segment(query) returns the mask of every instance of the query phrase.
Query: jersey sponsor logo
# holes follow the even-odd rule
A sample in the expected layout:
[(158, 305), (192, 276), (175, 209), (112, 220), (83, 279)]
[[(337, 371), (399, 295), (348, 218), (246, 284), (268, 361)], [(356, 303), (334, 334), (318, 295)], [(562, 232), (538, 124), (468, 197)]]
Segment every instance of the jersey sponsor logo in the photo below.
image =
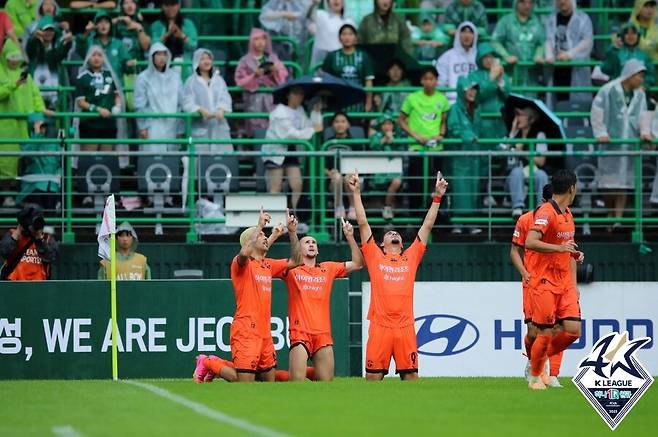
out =
[(428, 121), (435, 121), (438, 117), (437, 113), (433, 112), (424, 112), (421, 117), (423, 120)]
[(326, 283), (327, 281), (327, 277), (325, 276), (313, 276), (309, 275), (295, 274), (295, 279), (298, 281), (302, 282), (319, 283)]
[(575, 235), (575, 231), (559, 231), (561, 232), (557, 232), (556, 236), (560, 239), (573, 239), (573, 238)]
[(518, 229), (515, 229), (513, 233), (513, 237), (518, 238), (520, 237), (520, 233)]
[(602, 338), (595, 344), (589, 354), (580, 363), (578, 367), (579, 371), (573, 379), (575, 385), (610, 428), (614, 430), (636, 404), (652, 384), (653, 379), (641, 362), (637, 359), (636, 354), (641, 348), (648, 347), (652, 340), (648, 337), (642, 337), (630, 340), (628, 330), (622, 333), (613, 332)]
[(535, 220), (535, 225), (544, 226), (548, 225), (548, 219), (544, 217), (540, 217)]
[(36, 249), (32, 248), (28, 248), (25, 253), (21, 259), (21, 263), (32, 264), (42, 264), (42, 261)]
[(410, 272), (409, 266), (402, 266), (396, 267), (385, 265), (380, 263), (378, 266), (379, 270), (383, 272), (390, 273), (405, 273)]
[(479, 331), (475, 324), (468, 320), (458, 316), (443, 314), (431, 314), (416, 318), (418, 352), (423, 355), (434, 356), (447, 356), (454, 355), (465, 352), (474, 346), (478, 341), (480, 336)]

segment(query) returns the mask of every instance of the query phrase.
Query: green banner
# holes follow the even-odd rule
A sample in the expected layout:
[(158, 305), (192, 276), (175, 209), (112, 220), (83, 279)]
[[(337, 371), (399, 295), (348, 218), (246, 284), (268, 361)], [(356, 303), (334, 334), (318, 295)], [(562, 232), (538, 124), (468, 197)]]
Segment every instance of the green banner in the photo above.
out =
[[(111, 378), (110, 286), (107, 281), (75, 281), (17, 282), (3, 281), (0, 287), (0, 379), (88, 379)], [(194, 358), (198, 353), (218, 355), (230, 360), (229, 332), (235, 307), (235, 302), (230, 280), (120, 281), (117, 286), (119, 342), (119, 378), (191, 378), (194, 368)], [(348, 280), (335, 280), (332, 296), (331, 312), (337, 376), (348, 375)], [(278, 369), (288, 369), (288, 345), (287, 294), (285, 284), (276, 279), (273, 283), (272, 310), (272, 335), (278, 358)]]

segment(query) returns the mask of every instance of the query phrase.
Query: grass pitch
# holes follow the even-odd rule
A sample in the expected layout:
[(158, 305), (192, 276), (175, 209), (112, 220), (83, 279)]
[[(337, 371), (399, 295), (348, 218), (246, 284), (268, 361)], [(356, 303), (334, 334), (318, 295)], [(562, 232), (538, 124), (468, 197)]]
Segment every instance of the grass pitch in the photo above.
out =
[(600, 436), (655, 436), (658, 428), (658, 389), (650, 388), (613, 434), (567, 377), (562, 379), (563, 389), (551, 389), (544, 392), (531, 392), (520, 378), (425, 378), (415, 383), (402, 383), (395, 378), (381, 383), (369, 383), (359, 378), (342, 378), (330, 383), (229, 384), (222, 382), (195, 384), (190, 380), (140, 380), (138, 386), (123, 382), (101, 381), (1, 381), (0, 436), (171, 436), (270, 435), (317, 436), (373, 435), (382, 436), (538, 436), (575, 435)]

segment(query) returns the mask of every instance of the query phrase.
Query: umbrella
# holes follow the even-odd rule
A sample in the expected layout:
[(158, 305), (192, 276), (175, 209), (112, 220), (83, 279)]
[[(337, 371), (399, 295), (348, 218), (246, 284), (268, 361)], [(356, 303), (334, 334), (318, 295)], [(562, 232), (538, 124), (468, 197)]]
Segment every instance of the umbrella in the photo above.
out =
[(538, 132), (544, 132), (547, 138), (561, 139), (566, 138), (562, 124), (562, 122), (541, 100), (529, 98), (519, 94), (511, 93), (505, 102), (502, 112), (503, 118), (507, 127), (508, 131), (510, 130), (515, 116), (515, 110), (531, 107), (539, 114), (539, 118), (535, 122), (532, 129)]
[(273, 96), (275, 103), (285, 103), (287, 100), (287, 95), (289, 90), (294, 87), (301, 87), (304, 91), (305, 99), (310, 100), (316, 97), (322, 97), (327, 109), (334, 111), (343, 109), (350, 106), (364, 102), (366, 96), (363, 88), (349, 83), (343, 79), (324, 73), (321, 75), (313, 76), (307, 75), (287, 82), (274, 90)]
[[(508, 130), (510, 130), (515, 116), (515, 110), (531, 107), (540, 115), (533, 125), (532, 131), (537, 132), (543, 132), (547, 138), (554, 139), (565, 139), (566, 137), (561, 120), (547, 107), (543, 101), (526, 97), (522, 95), (511, 93), (506, 100), (501, 112)], [(547, 165), (551, 168), (556, 169), (563, 168), (565, 164), (564, 157), (550, 157), (547, 161)], [(564, 144), (551, 144), (547, 147), (549, 151), (563, 151), (566, 149)]]
[(404, 67), (405, 71), (405, 77), (413, 83), (418, 83), (420, 72), (422, 67), (416, 59), (405, 51), (397, 44), (364, 44), (357, 47), (368, 53), (374, 69), (377, 83), (388, 83), (387, 71), (389, 64), (395, 60), (400, 62)]

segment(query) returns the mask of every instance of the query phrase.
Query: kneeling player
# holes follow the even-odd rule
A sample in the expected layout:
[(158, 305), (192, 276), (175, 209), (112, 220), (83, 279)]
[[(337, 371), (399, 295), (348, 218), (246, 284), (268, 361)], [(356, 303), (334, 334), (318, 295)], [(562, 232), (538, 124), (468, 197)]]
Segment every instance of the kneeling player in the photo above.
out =
[(289, 300), (288, 305), (289, 312), (290, 330), (289, 376), (292, 381), (304, 380), (307, 376), (307, 360), (312, 359), (315, 370), (314, 374), (315, 380), (328, 381), (333, 379), (334, 370), (333, 340), (331, 335), (330, 298), (334, 279), (343, 277), (362, 268), (363, 264), (360, 250), (354, 238), (354, 232), (351, 223), (343, 221), (343, 232), (350, 247), (352, 260), (347, 262), (317, 262), (318, 248), (316, 240), (308, 235), (300, 240), (302, 264), (295, 268), (284, 272), (281, 276), (287, 284)]

